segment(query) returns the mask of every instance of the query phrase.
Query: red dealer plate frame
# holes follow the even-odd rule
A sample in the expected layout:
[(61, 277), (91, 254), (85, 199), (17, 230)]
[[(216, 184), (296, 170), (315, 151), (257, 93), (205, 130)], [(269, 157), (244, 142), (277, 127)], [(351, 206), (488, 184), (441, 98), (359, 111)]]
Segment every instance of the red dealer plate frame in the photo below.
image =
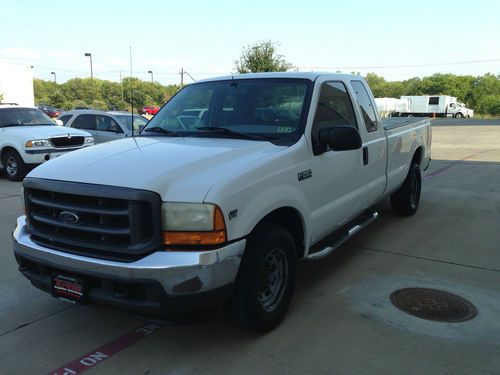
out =
[(52, 295), (57, 298), (71, 303), (80, 303), (84, 302), (85, 298), (85, 283), (83, 279), (76, 277), (63, 274), (52, 274)]

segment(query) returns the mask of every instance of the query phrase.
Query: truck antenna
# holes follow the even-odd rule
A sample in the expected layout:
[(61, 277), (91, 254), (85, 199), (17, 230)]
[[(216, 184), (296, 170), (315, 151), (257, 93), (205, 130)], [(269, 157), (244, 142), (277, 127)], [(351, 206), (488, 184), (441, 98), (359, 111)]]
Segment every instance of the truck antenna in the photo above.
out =
[(131, 88), (131, 135), (134, 139), (134, 121), (133, 102), (133, 82), (132, 77), (133, 79), (132, 60), (132, 49), (131, 45), (129, 49), (130, 53), (129, 52), (130, 60), (130, 66)]

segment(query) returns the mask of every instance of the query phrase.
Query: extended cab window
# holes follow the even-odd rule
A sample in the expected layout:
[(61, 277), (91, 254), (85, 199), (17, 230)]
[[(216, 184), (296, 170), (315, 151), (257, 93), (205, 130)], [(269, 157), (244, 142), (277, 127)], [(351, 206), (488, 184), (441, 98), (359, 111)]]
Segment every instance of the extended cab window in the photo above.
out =
[(365, 87), (361, 81), (351, 81), (351, 84), (356, 93), (357, 99), (365, 124), (366, 128), (368, 132), (373, 132), (377, 130), (377, 118), (374, 107), (371, 101), (367, 91)]
[(352, 103), (345, 86), (342, 82), (327, 82), (322, 85), (319, 99), (312, 130), (312, 138), (314, 143), (317, 143), (319, 131), (325, 128), (342, 125), (350, 125), (357, 128), (357, 124)]
[(95, 130), (96, 128), (96, 116), (94, 115), (88, 114), (84, 114), (82, 115), (78, 115), (78, 116), (74, 121), (72, 125), (73, 128), (88, 130)]

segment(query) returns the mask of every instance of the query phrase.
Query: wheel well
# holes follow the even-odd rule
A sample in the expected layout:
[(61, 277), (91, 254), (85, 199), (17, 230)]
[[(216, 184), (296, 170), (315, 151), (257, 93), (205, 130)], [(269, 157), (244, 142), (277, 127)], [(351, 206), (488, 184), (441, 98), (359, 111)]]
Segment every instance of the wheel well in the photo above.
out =
[(415, 152), (412, 160), (412, 164), (416, 163), (416, 164), (420, 165), (421, 164), (422, 156), (422, 147), (418, 147)]
[(293, 237), (295, 241), (297, 249), (297, 256), (299, 259), (303, 257), (305, 252), (304, 241), (304, 226), (303, 221), (301, 216), (297, 210), (291, 207), (283, 207), (273, 211), (267, 215), (260, 221), (258, 225), (265, 222), (268, 223), (272, 223), (280, 225), (286, 228), (290, 233)]
[(17, 150), (15, 148), (8, 146), (4, 147), (0, 152), (0, 162), (6, 152), (11, 150), (17, 152)]

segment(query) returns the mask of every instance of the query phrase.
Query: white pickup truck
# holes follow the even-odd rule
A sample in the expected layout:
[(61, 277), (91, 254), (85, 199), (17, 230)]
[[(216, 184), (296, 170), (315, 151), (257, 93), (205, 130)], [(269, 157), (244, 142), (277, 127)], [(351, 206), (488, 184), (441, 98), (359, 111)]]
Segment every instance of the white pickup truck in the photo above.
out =
[[(32, 171), (24, 181), (26, 216), (19, 217), (13, 234), (15, 255), (21, 272), (37, 287), (57, 297), (74, 302), (99, 304), (143, 315), (162, 316), (226, 302), (228, 309), (244, 327), (262, 332), (273, 329), (284, 316), (293, 295), (297, 259), (320, 260), (377, 217), (374, 205), (390, 194), (393, 211), (405, 216), (413, 215), (419, 207), (422, 172), (430, 163), (431, 129), (428, 119), (393, 119), (385, 125), (381, 122), (369, 87), (361, 76), (317, 73), (261, 73), (211, 79), (187, 86), (166, 104), (137, 137), (100, 145), (61, 157)], [(203, 115), (186, 116), (192, 108), (204, 108)]]
[(0, 105), (0, 170), (3, 169), (7, 178), (13, 181), (21, 181), (32, 167), (47, 161), (64, 153), (93, 145), (94, 140), (89, 133), (76, 129), (70, 129), (59, 126), (40, 110), (33, 107), (23, 107), (15, 105)]

